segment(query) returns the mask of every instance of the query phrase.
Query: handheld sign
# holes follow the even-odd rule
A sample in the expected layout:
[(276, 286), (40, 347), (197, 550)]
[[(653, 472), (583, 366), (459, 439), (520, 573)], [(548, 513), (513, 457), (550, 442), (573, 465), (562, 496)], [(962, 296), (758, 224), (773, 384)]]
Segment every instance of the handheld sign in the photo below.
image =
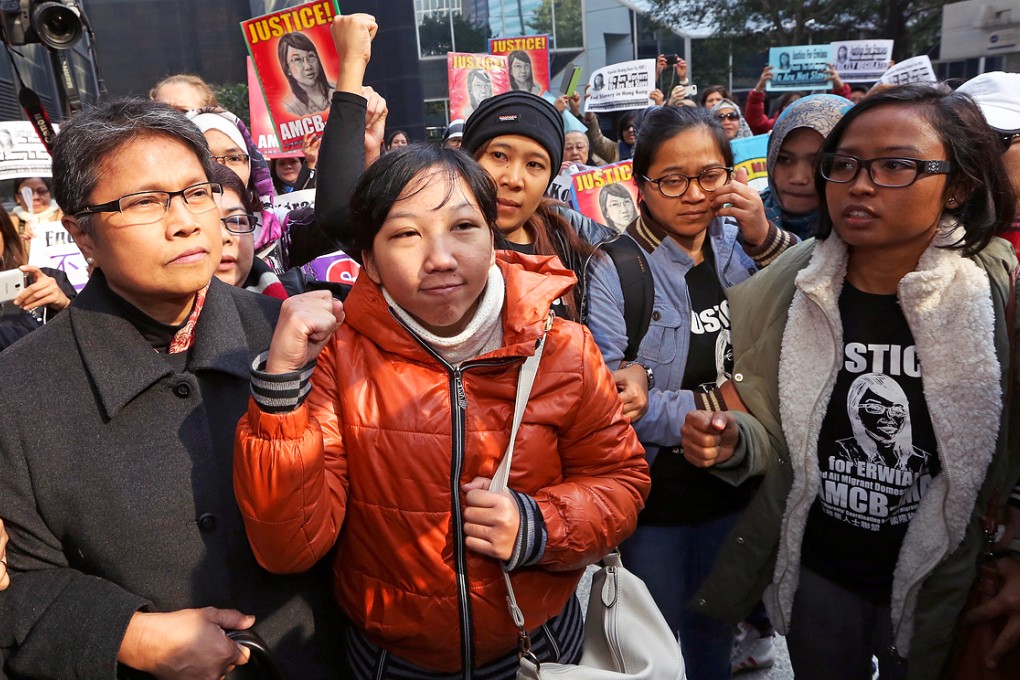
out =
[(892, 56), (894, 40), (854, 40), (852, 41), (838, 41), (831, 44), (834, 57), (834, 66), (843, 81), (849, 83), (872, 82), (877, 81), (886, 71)]
[(317, 0), (242, 22), (241, 27), (261, 85), (281, 150), (287, 152), (301, 149), (304, 136), (309, 133), (319, 133), (323, 130), (339, 70), (338, 60), (329, 29), (333, 19), (340, 12), (335, 0)]
[(585, 110), (599, 113), (644, 108), (654, 103), (649, 97), (649, 93), (655, 89), (655, 69), (656, 61), (652, 59), (641, 59), (613, 64), (597, 70), (591, 76)]
[(549, 39), (548, 34), (505, 38), (493, 38), (489, 40), (489, 54), (507, 57), (510, 90), (527, 91), (537, 95), (542, 95), (550, 90), (550, 80)]
[(774, 67), (774, 78), (767, 83), (766, 90), (771, 91), (789, 91), (819, 89), (830, 89), (831, 83), (826, 78), (826, 71), (833, 60), (831, 45), (805, 45), (788, 47), (769, 48), (769, 64)]
[(927, 55), (921, 55), (901, 62), (886, 71), (880, 79), (878, 83), (897, 85), (919, 82), (937, 82), (938, 79), (934, 72), (930, 59)]
[(633, 180), (633, 164), (632, 159), (578, 173), (572, 176), (573, 202), (578, 212), (621, 233), (637, 216), (637, 188)]
[(731, 140), (730, 144), (734, 157), (734, 171), (744, 168), (747, 172), (748, 186), (759, 192), (763, 191), (768, 186), (767, 163), (767, 150), (769, 135), (765, 134), (744, 138)]
[(450, 110), (451, 119), (467, 119), (482, 101), (492, 96), (509, 91), (510, 87), (507, 65), (507, 57), (494, 55), (451, 52), (447, 54)]

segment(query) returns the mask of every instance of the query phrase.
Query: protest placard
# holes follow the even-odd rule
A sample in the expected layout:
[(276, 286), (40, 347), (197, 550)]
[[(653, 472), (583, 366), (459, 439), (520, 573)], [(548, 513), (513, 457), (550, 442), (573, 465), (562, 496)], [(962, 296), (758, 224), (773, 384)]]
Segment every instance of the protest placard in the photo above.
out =
[(317, 0), (306, 4), (286, 9), (242, 22), (241, 27), (261, 85), (281, 150), (285, 152), (301, 149), (304, 136), (310, 133), (322, 133), (339, 69), (338, 60), (329, 29), (333, 19), (340, 12), (334, 0)]
[(821, 89), (829, 89), (832, 83), (826, 79), (826, 71), (833, 60), (831, 45), (809, 45), (769, 48), (769, 64), (774, 67), (774, 78), (767, 83), (766, 89), (770, 91), (787, 91)]
[(631, 159), (621, 162), (574, 174), (572, 192), (577, 211), (602, 224), (621, 232), (638, 216), (637, 205), (637, 188), (633, 180), (633, 163)]
[(648, 96), (655, 88), (655, 59), (643, 59), (617, 63), (596, 70), (590, 77), (585, 110), (599, 113), (644, 108), (654, 103)]
[(306, 276), (314, 280), (336, 283), (353, 284), (359, 275), (361, 267), (354, 259), (342, 251), (335, 252), (320, 256), (302, 266)]
[(562, 202), (572, 209), (577, 210), (573, 194), (573, 175), (582, 172), (594, 169), (594, 166), (590, 166), (574, 163), (554, 177), (549, 187), (546, 192), (546, 196)]
[(734, 156), (734, 172), (742, 168), (748, 172), (748, 186), (759, 192), (768, 187), (767, 162), (767, 150), (769, 135), (764, 134), (749, 137), (731, 140), (731, 146)]
[(938, 79), (934, 72), (930, 59), (926, 54), (905, 60), (895, 65), (886, 71), (879, 80), (879, 83), (896, 85), (919, 82), (937, 82)]
[(842, 80), (847, 83), (876, 82), (887, 70), (891, 59), (894, 44), (894, 40), (855, 40), (851, 41), (838, 41), (830, 44), (834, 55), (834, 65)]
[(58, 269), (64, 272), (75, 289), (80, 291), (88, 281), (88, 267), (82, 254), (70, 235), (59, 221), (31, 223), (33, 234), (30, 247), (29, 264), (40, 267)]
[(267, 158), (296, 157), (302, 157), (302, 152), (298, 150), (283, 153), (280, 149), (279, 144), (262, 90), (257, 78), (251, 57), (247, 57), (249, 110), (251, 135), (259, 151)]
[(31, 123), (26, 121), (0, 121), (0, 180), (24, 177), (51, 177), (51, 158), (44, 145), (36, 133)]
[(467, 119), (481, 101), (495, 95), (509, 91), (510, 87), (506, 56), (452, 52), (447, 54), (450, 113), (451, 119)]
[(510, 90), (527, 91), (537, 95), (542, 95), (550, 90), (549, 35), (534, 35), (508, 38), (493, 38), (489, 40), (489, 54), (506, 56), (509, 75)]
[(304, 190), (275, 194), (273, 210), (281, 220), (290, 212), (299, 208), (314, 207), (315, 201), (315, 189), (304, 189)]

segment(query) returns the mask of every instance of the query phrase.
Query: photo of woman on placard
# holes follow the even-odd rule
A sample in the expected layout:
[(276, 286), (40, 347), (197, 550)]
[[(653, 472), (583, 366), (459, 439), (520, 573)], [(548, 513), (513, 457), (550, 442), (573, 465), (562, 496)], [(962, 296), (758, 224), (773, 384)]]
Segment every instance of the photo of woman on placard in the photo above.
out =
[(315, 45), (308, 37), (301, 33), (293, 32), (281, 37), (278, 44), (278, 55), (281, 68), (293, 93), (293, 97), (284, 103), (285, 109), (295, 116), (302, 117), (328, 110), (333, 89), (328, 81)]
[(545, 91), (541, 84), (537, 83), (534, 78), (534, 68), (531, 56), (524, 50), (514, 50), (508, 56), (508, 61), (511, 89), (525, 91), (535, 94), (540, 95)]

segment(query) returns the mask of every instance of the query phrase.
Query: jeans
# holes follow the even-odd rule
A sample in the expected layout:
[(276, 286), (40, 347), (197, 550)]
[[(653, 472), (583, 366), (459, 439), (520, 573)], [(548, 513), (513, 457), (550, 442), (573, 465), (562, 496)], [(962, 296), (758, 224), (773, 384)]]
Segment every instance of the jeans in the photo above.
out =
[(907, 662), (891, 649), (894, 639), (889, 605), (876, 604), (801, 566), (798, 590), (795, 596), (787, 642), (792, 666), (797, 680), (871, 680), (870, 662), (872, 655), (878, 656), (880, 680), (901, 680), (907, 676)]
[(625, 566), (644, 581), (671, 629), (678, 633), (688, 678), (692, 680), (728, 680), (732, 677), (731, 656), (733, 641), (733, 626), (687, 609), (686, 605), (710, 573), (725, 540), (740, 516), (739, 512), (693, 526), (657, 526), (639, 525), (635, 533), (621, 545)]

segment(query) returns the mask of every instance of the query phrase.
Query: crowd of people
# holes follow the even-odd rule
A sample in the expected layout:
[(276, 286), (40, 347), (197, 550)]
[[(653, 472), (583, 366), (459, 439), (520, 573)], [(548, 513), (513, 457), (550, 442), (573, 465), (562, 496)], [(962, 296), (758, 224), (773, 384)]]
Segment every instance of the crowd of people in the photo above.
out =
[[(962, 622), (1006, 621), (984, 661), (991, 667), (1020, 652), (1020, 408), (1016, 403), (1016, 248), (1020, 246), (1020, 74), (989, 73), (961, 85), (923, 83), (854, 91), (830, 68), (831, 93), (785, 97), (771, 118), (764, 112), (768, 67), (742, 108), (723, 86), (705, 87), (695, 100), (685, 60), (659, 57), (655, 105), (618, 116), (611, 140), (580, 94), (542, 98), (526, 53), (511, 54), (512, 91), (482, 99), (437, 142), (415, 143), (406, 131), (386, 128), (387, 102), (363, 82), (378, 27), (371, 15), (335, 17), (331, 30), (341, 72), (326, 83), (315, 45), (281, 41), (279, 55), (299, 107), (330, 108), (324, 132), (304, 138), (301, 157), (263, 158), (246, 127), (197, 76), (175, 75), (154, 85), (149, 98), (109, 101), (80, 111), (63, 124), (53, 149), (53, 177), (17, 181), (18, 212), (0, 214), (2, 269), (21, 269), (27, 282), (0, 320), (0, 678), (244, 678), (254, 649), (266, 648), (287, 678), (515, 678), (521, 638), (505, 602), (508, 575), (537, 662), (577, 663), (583, 652), (583, 608), (575, 594), (585, 569), (616, 549), (646, 585), (679, 644), (691, 680), (727, 680), (738, 671), (772, 664), (774, 636), (784, 634), (798, 680), (922, 680), (941, 677), (985, 547), (984, 516), (992, 506), (1001, 525), (992, 557), (1003, 578), (1003, 590)], [(547, 195), (558, 175), (630, 158), (638, 201), (621, 187), (599, 194), (603, 225)], [(61, 222), (89, 264), (89, 281), (78, 293), (61, 271), (28, 265), (32, 226), (41, 216)], [(768, 186), (760, 193), (734, 163), (732, 140), (768, 132)], [(316, 277), (310, 263), (339, 251), (356, 262), (353, 285)], [(541, 359), (527, 404), (515, 405), (520, 366)], [(312, 189), (315, 208), (277, 209), (279, 196)], [(515, 450), (506, 490), (490, 490), (507, 446)], [(516, 408), (524, 415), (510, 442)]]

